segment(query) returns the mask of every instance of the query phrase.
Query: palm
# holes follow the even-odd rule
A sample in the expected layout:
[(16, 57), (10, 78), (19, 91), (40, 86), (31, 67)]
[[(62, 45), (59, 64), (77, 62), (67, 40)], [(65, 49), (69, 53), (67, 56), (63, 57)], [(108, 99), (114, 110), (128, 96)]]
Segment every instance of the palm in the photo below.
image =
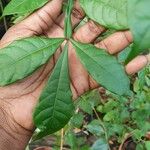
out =
[[(2, 100), (1, 102), (10, 115), (11, 119), (13, 119), (16, 123), (29, 130), (33, 129), (32, 117), (32, 113), (38, 100), (43, 88), (44, 87), (49, 76), (52, 71), (59, 56), (64, 46), (61, 46), (47, 64), (43, 66), (29, 77), (19, 82), (12, 85), (6, 87), (0, 88), (0, 97)], [(61, 9), (63, 0), (54, 0), (50, 2), (40, 10), (29, 17), (25, 20), (10, 29), (3, 38), (0, 43), (1, 47), (6, 46), (10, 42), (18, 38), (31, 36), (36, 35), (44, 35), (48, 37), (63, 37), (63, 14), (61, 14)], [(83, 93), (88, 90), (96, 87), (97, 85), (89, 76), (85, 70), (76, 56), (75, 51), (70, 44), (69, 51), (69, 67), (71, 82), (71, 87), (74, 99)], [(89, 43), (93, 41), (104, 29), (104, 28), (96, 25), (91, 22), (88, 22), (75, 33), (74, 34), (74, 38), (82, 42)], [(123, 42), (118, 43), (118, 47), (114, 47), (113, 50), (111, 48), (107, 47), (109, 49), (115, 53), (119, 51), (128, 45), (131, 41), (131, 37), (129, 33), (127, 33), (128, 39), (123, 36), (122, 35), (126, 34), (122, 32), (117, 35)], [(72, 17), (73, 27), (80, 22), (80, 20), (83, 16), (81, 9), (80, 10), (77, 4)], [(101, 47), (106, 48), (106, 45), (103, 41), (97, 46)], [(114, 39), (112, 36), (108, 41), (114, 42), (112, 40), (116, 41), (115, 36), (114, 34)], [(37, 22), (37, 24), (34, 23)]]
[[(0, 97), (2, 97), (3, 98), (3, 103), (9, 107), (9, 111), (13, 115), (14, 121), (16, 122), (25, 128), (27, 129), (32, 129), (33, 128), (33, 124), (32, 124), (32, 115), (31, 115), (34, 108), (38, 100), (40, 95), (43, 88), (45, 86), (47, 79), (55, 65), (55, 64), (61, 52), (63, 46), (60, 49), (57, 50), (56, 54), (50, 59), (49, 63), (41, 67), (39, 70), (36, 71), (34, 74), (28, 77), (20, 82), (14, 84), (0, 89)], [(73, 95), (75, 99), (79, 93), (80, 94), (83, 93), (85, 90), (88, 90), (88, 74), (84, 70), (79, 62), (77, 59), (74, 50), (71, 48), (69, 50), (71, 52), (69, 53), (69, 57), (71, 57), (72, 58), (70, 63), (70, 75), (71, 75), (71, 81), (72, 81), (71, 88), (72, 88)], [(63, 36), (63, 27), (57, 25), (54, 22), (52, 22), (49, 28), (47, 28), (47, 24), (44, 24), (42, 22), (39, 22), (39, 26), (41, 27), (41, 29), (38, 29), (39, 28), (37, 24), (37, 30), (36, 33), (38, 32), (39, 35), (43, 35), (43, 34), (49, 37), (62, 37)], [(30, 28), (26, 28), (25, 30), (24, 25), (27, 26), (28, 21), (27, 23), (25, 21), (10, 29), (1, 41), (2, 45), (5, 45), (5, 42), (15, 40), (15, 38), (18, 38), (18, 37), (16, 37), (14, 38), (14, 35), (12, 37), (11, 32), (14, 32), (14, 30), (18, 30), (19, 29), (19, 31), (17, 31), (19, 36), (20, 35), (20, 33), (26, 33), (20, 37), (25, 37), (29, 35), (29, 36), (32, 36), (35, 35), (35, 32), (33, 32), (33, 30), (31, 30), (32, 24)], [(49, 14), (49, 16), (46, 13), (45, 16), (42, 16), (46, 18), (46, 21), (49, 19), (48, 21), (56, 18), (47, 18), (54, 15), (53, 14)], [(59, 14), (60, 11), (59, 9), (57, 10), (57, 14)], [(38, 14), (38, 16), (33, 16), (38, 18), (39, 17), (40, 13)], [(42, 11), (46, 12), (46, 10), (43, 9)], [(45, 21), (40, 18), (40, 21)], [(72, 68), (78, 68), (78, 70)], [(40, 26), (40, 23), (42, 24), (42, 26)], [(32, 16), (29, 17), (29, 20)], [(57, 18), (61, 18), (61, 16)], [(6, 103), (6, 102), (9, 102), (9, 103)], [(77, 23), (79, 22), (77, 21)], [(81, 81), (78, 81), (81, 80)], [(80, 84), (77, 84), (80, 83)], [(56, 12), (55, 13), (56, 14)]]

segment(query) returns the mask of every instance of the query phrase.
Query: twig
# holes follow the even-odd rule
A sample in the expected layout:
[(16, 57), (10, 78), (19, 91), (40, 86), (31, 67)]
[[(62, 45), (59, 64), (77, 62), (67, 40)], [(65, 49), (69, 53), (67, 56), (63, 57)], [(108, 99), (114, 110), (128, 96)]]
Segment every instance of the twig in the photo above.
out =
[[(3, 18), (4, 28), (5, 26), (5, 31), (9, 30), (8, 29), (6, 18), (4, 15), (4, 18), (2, 15), (0, 18), (1, 20)], [(3, 6), (2, 1), (0, 0), (0, 8), (3, 14), (4, 7), (3, 9)]]
[[(109, 143), (108, 135), (107, 134), (107, 130), (104, 125), (96, 110), (95, 109), (94, 107), (93, 110), (96, 116), (100, 123), (100, 124), (102, 127), (105, 133), (105, 137), (108, 143)], [(109, 149), (110, 150), (110, 146)]]
[(60, 146), (60, 150), (63, 150), (64, 138), (64, 129), (62, 127), (61, 132), (61, 141)]

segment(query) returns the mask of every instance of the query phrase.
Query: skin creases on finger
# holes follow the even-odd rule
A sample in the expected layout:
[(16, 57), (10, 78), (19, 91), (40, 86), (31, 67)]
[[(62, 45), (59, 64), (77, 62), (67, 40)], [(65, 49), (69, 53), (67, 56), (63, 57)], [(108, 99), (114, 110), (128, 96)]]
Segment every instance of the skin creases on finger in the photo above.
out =
[[(80, 23), (80, 21), (84, 18), (85, 14), (82, 8), (80, 7), (79, 0), (76, 0), (73, 8), (71, 16), (72, 26), (73, 28)], [(58, 18), (56, 21), (56, 22), (61, 28), (65, 28), (64, 27), (65, 13), (62, 13)]]
[(105, 39), (95, 44), (96, 47), (104, 49), (110, 53), (111, 54), (115, 54), (121, 51), (125, 48), (132, 43), (133, 40), (132, 35), (130, 31), (122, 31), (114, 33)]
[[(96, 47), (101, 48), (107, 50), (110, 54), (114, 54), (118, 53), (124, 49), (125, 48), (132, 43), (133, 39), (132, 35), (130, 31), (119, 31), (121, 32), (117, 32), (111, 35), (102, 41), (99, 42), (95, 44)], [(142, 55), (137, 57), (127, 64), (125, 68), (127, 73), (127, 74), (131, 75), (137, 73), (139, 71), (148, 64), (149, 61), (150, 63), (150, 54), (146, 55), (147, 56)]]
[[(69, 44), (69, 67), (71, 80), (73, 91), (72, 89), (73, 95), (74, 100), (76, 98), (90, 89), (91, 89), (91, 84), (93, 88), (94, 87), (97, 86), (96, 82), (93, 81), (95, 80), (90, 79), (88, 72), (85, 69), (81, 63), (79, 59), (76, 54), (75, 50), (71, 44)], [(95, 24), (94, 22), (90, 21), (81, 27), (74, 33), (73, 38), (78, 41), (81, 42), (85, 43), (89, 43), (93, 41), (100, 33), (104, 31), (104, 28)]]
[(13, 41), (22, 38), (29, 37), (35, 35), (43, 35), (43, 32), (49, 28), (53, 23), (55, 19), (59, 16), (62, 9), (63, 0), (53, 0), (47, 3), (47, 4), (37, 11), (36, 11), (25, 19), (19, 23), (11, 27), (3, 37), (0, 42), (0, 46), (1, 48), (6, 46)]
[(73, 37), (74, 39), (80, 42), (86, 43), (90, 43), (94, 41), (104, 30), (105, 32), (105, 28), (101, 26), (90, 20), (89, 22), (88, 22), (77, 30), (74, 34)]
[(72, 88), (73, 90), (72, 89), (73, 94), (73, 98), (75, 99), (81, 95), (82, 94), (89, 90), (88, 78), (88, 74), (86, 70), (84, 68), (76, 54), (75, 50), (72, 45), (73, 44), (69, 43), (69, 49), (68, 53), (69, 63), (69, 70)]
[(26, 19), (22, 21), (22, 24), (27, 27), (33, 31), (37, 32), (38, 35), (42, 34), (44, 30), (45, 31), (48, 30), (55, 21), (54, 21), (60, 14), (62, 9), (63, 1), (64, 0), (54, 0), (50, 1), (44, 6), (43, 7), (32, 14)]
[(132, 75), (138, 72), (139, 71), (143, 68), (150, 63), (150, 54), (146, 55), (142, 55), (138, 56), (128, 63), (125, 68), (127, 73), (127, 74)]

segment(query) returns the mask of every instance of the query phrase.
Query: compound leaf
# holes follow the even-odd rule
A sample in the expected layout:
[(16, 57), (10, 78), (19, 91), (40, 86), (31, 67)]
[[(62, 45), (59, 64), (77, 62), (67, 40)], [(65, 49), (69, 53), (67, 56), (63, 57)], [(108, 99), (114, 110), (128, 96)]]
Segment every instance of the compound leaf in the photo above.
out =
[(25, 77), (29, 75), (39, 67), (47, 62), (48, 60), (53, 54), (64, 40), (63, 38), (53, 39), (44, 38), (38, 37), (30, 37), (32, 38), (27, 38), (19, 40), (14, 42), (8, 46), (0, 50), (0, 85), (3, 86), (12, 83)]
[(136, 0), (128, 0), (128, 23), (131, 31), (133, 35), (134, 41), (133, 47), (132, 50), (129, 55), (127, 59), (126, 63), (133, 59), (135, 57), (139, 54), (145, 50), (149, 49), (150, 47), (150, 10), (149, 12), (150, 1), (148, 0), (140, 0), (142, 1)]
[(5, 8), (3, 12), (3, 16), (15, 14), (21, 15), (28, 14), (32, 13), (33, 11), (41, 7), (49, 1), (47, 0), (11, 0), (10, 2)]
[(94, 46), (93, 45), (80, 43), (72, 40), (72, 43), (76, 50), (77, 54), (80, 59), (81, 62), (88, 71), (93, 78), (101, 85), (105, 87), (107, 89), (117, 94), (122, 95), (129, 95), (130, 91), (129, 85), (130, 87), (130, 82), (126, 74), (122, 65), (117, 62), (116, 58), (108, 54), (108, 53), (101, 49), (99, 49)]
[(126, 29), (128, 28), (127, 17), (127, 0), (80, 0), (80, 3), (81, 5), (88, 17), (102, 25), (108, 28), (112, 28), (118, 30)]
[(34, 114), (34, 119), (35, 125), (42, 131), (38, 134), (36, 139), (38, 139), (53, 133), (59, 130), (65, 126), (73, 115), (73, 110), (72, 93), (71, 95), (68, 67), (68, 51), (65, 49), (58, 61), (55, 67), (41, 96), (40, 99), (39, 103), (36, 108)]

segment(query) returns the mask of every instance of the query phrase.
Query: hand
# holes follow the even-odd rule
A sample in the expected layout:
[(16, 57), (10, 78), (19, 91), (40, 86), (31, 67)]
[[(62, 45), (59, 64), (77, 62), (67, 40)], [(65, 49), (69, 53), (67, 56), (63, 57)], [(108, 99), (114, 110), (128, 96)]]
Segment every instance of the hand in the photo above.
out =
[[(8, 86), (0, 88), (0, 115), (1, 117), (0, 124), (5, 131), (6, 136), (1, 138), (0, 143), (2, 143), (7, 137), (11, 141), (6, 149), (22, 149), (20, 144), (16, 144), (14, 148), (13, 148), (11, 143), (15, 143), (19, 142), (22, 143), (22, 147), (24, 147), (30, 138), (34, 129), (34, 126), (32, 120), (32, 114), (36, 104), (37, 104), (39, 97), (44, 86), (62, 50), (62, 46), (48, 63), (42, 67), (30, 76), (23, 80)], [(28, 37), (35, 35), (44, 35), (48, 37), (63, 37), (64, 19), (64, 14), (61, 12), (63, 0), (53, 0), (42, 8), (18, 24), (9, 29), (2, 39), (0, 43), (1, 48), (8, 45), (11, 42), (19, 38)], [(73, 94), (73, 98), (75, 99), (82, 94), (90, 89), (98, 87), (97, 83), (91, 78), (81, 64), (76, 56), (75, 51), (70, 45), (69, 52), (69, 62), (71, 82), (71, 87)], [(128, 31), (123, 32), (117, 32), (113, 34), (109, 37), (102, 41), (96, 44), (96, 46), (102, 48), (107, 49), (109, 53), (113, 54), (117, 53), (129, 45), (132, 41), (132, 34)], [(91, 21), (90, 21), (76, 31), (73, 36), (75, 40), (86, 43), (93, 43), (94, 41), (105, 29)], [(132, 74), (136, 72), (142, 68), (147, 64), (149, 57), (139, 56), (129, 63), (126, 67), (126, 71), (128, 74)], [(84, 13), (79, 6), (78, 2), (76, 2), (75, 7), (72, 14), (72, 23), (74, 27), (79, 23), (84, 16)], [(0, 146), (1, 150), (5, 148), (3, 147)], [(14, 135), (17, 138), (15, 142)]]

